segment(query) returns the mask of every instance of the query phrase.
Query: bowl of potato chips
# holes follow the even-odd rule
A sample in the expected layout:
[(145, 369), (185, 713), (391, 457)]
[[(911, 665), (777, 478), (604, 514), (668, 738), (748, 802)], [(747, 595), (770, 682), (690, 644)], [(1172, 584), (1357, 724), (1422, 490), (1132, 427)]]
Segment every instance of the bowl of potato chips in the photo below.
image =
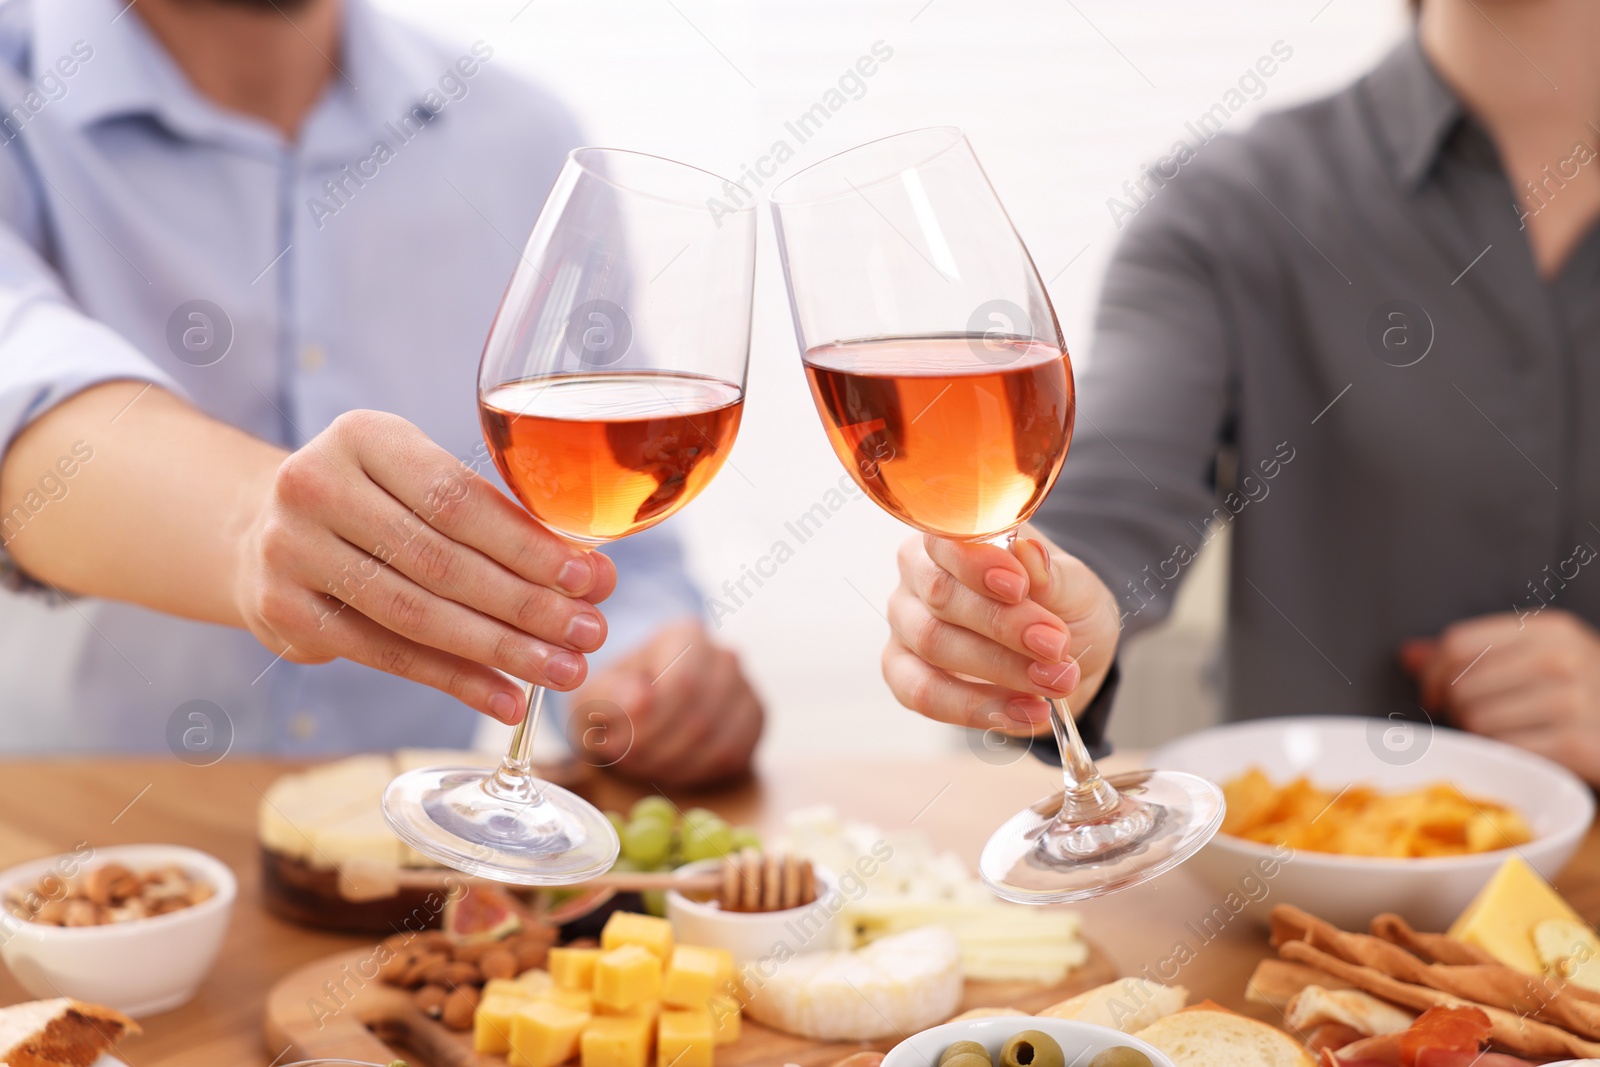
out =
[(1567, 863), (1594, 817), (1594, 798), (1588, 786), (1561, 766), (1523, 750), (1482, 737), (1425, 723), (1342, 717), (1296, 717), (1243, 722), (1201, 731), (1162, 746), (1150, 755), (1150, 765), (1199, 774), (1222, 784), (1229, 806), (1222, 830), (1187, 866), (1218, 894), (1218, 907), (1190, 924), (1201, 931), (1220, 927), (1240, 916), (1264, 923), (1272, 905), (1290, 902), (1348, 929), (1364, 928), (1375, 914), (1394, 911), (1421, 929), (1442, 930), (1462, 910), (1512, 850), (1548, 879)]

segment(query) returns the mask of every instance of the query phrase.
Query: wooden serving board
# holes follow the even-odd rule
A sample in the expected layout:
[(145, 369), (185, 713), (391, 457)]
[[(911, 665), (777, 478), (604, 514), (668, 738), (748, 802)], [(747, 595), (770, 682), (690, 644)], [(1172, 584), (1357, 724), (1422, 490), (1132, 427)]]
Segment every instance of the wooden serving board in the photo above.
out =
[[(504, 1056), (473, 1053), (470, 1033), (453, 1032), (416, 1010), (408, 993), (362, 976), (373, 973), (374, 947), (329, 956), (290, 973), (273, 987), (267, 999), (265, 1029), (268, 1047), (285, 1062), (316, 1058), (342, 1058), (383, 1065), (400, 1056), (412, 1067), (507, 1067)], [(887, 1050), (896, 1042), (821, 1043), (779, 1032), (744, 1019), (739, 1042), (716, 1049), (716, 1067), (775, 1067), (780, 1064), (797, 1064), (801, 1067), (828, 1067), (849, 1053), (869, 1049)], [(1104, 952), (1091, 942), (1089, 960), (1055, 985), (968, 981), (962, 1008), (1007, 1007), (1033, 1012), (1117, 978), (1116, 969)]]

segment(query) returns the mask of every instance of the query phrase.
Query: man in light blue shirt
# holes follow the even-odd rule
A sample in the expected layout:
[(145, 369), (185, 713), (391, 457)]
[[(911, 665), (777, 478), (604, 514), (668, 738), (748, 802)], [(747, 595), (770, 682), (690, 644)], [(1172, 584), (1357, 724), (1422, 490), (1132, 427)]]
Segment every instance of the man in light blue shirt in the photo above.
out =
[(483, 663), (626, 714), (633, 748), (618, 769), (663, 780), (702, 780), (744, 770), (760, 730), (761, 708), (732, 655), (707, 639), (677, 543), (659, 528), (607, 549), (615, 564), (556, 541), (503, 496), (479, 433), (473, 369), (501, 293), (548, 189), (580, 132), (558, 102), (514, 77), (488, 41), (450, 48), (373, 12), (364, 1), (8, 0), (0, 3), (0, 437), (0, 530), (10, 586), (71, 602), (91, 623), (74, 672), (70, 732), (85, 748), (163, 749), (170, 718), (189, 700), (211, 701), (228, 713), (239, 747), (290, 753), (468, 742), (477, 710), (514, 722), (517, 688)]

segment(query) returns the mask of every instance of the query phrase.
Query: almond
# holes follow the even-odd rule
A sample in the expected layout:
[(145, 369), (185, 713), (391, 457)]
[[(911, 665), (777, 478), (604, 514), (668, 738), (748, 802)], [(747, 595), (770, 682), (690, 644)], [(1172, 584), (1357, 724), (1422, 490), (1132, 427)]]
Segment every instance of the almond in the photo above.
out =
[(445, 1026), (453, 1030), (462, 1031), (470, 1029), (473, 1025), (474, 1013), (480, 998), (478, 989), (470, 986), (456, 988), (444, 1001), (440, 1017)]

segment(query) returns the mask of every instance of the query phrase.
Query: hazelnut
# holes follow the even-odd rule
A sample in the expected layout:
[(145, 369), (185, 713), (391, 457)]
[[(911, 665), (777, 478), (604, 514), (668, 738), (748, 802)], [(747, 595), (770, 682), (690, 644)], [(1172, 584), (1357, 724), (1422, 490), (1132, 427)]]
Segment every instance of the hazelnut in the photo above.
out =
[(470, 1029), (473, 1025), (474, 1013), (479, 1001), (479, 990), (470, 986), (462, 986), (451, 992), (444, 1002), (440, 1017), (445, 1026), (453, 1030), (462, 1031)]
[(121, 903), (138, 893), (140, 886), (139, 877), (124, 865), (109, 863), (87, 874), (83, 887), (83, 895), (95, 904), (104, 906)]

